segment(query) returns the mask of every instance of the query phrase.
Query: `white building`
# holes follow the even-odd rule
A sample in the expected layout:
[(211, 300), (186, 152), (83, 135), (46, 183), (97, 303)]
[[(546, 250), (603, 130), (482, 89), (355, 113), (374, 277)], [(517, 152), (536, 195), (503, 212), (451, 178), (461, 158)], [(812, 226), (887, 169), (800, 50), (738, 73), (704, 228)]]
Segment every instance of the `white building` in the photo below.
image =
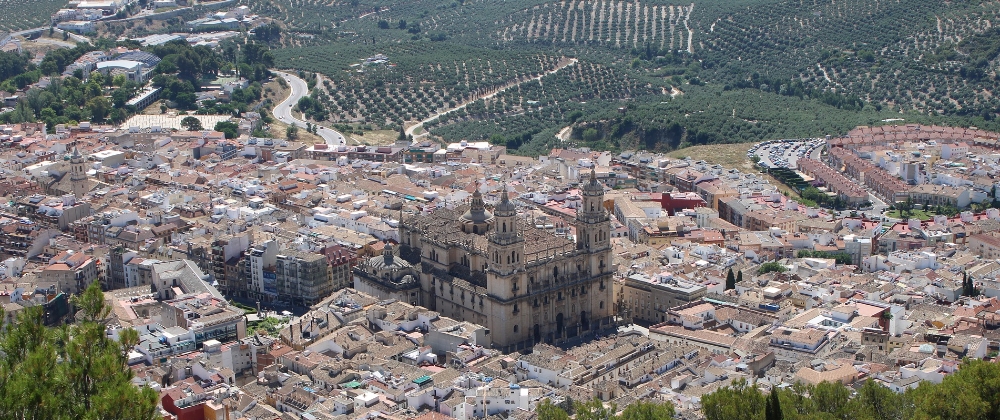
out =
[(63, 30), (77, 33), (82, 34), (95, 32), (94, 22), (88, 21), (72, 20), (74, 21), (67, 21), (58, 23), (56, 27)]

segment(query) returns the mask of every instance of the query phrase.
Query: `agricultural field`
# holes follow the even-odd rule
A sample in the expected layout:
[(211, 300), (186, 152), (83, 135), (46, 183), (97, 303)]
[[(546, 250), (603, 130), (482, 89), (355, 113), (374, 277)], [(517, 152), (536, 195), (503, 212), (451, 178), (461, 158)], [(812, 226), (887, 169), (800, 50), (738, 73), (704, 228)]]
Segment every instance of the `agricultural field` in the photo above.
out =
[[(843, 133), (857, 125), (872, 125), (888, 119), (998, 129), (997, 57), (1000, 52), (1000, 1), (930, 2), (923, 0), (786, 0), (622, 1), (588, 0), (431, 1), (347, 0), (244, 0), (254, 12), (280, 20), (286, 32), (274, 57), (281, 67), (320, 74), (305, 114), (324, 123), (365, 125), (391, 130), (429, 120), (415, 132), (445, 141), (489, 139), (519, 153), (532, 154), (559, 143), (608, 149), (639, 148), (669, 151), (691, 146)], [(364, 59), (382, 54), (387, 60), (377, 64), (362, 64)], [(569, 137), (560, 141), (554, 133), (569, 126)]]
[(26, 29), (41, 27), (48, 27), (50, 24), (50, 16), (61, 8), (67, 7), (67, 0), (0, 0), (0, 10), (4, 11), (0, 16), (0, 31), (5, 32), (14, 32)]
[(390, 45), (381, 50), (388, 60), (383, 63), (361, 63), (367, 56), (364, 48), (339, 48), (335, 46), (318, 46), (292, 50), (299, 57), (288, 57), (282, 49), (275, 52), (277, 62), (282, 62), (295, 69), (324, 74), (312, 96), (329, 112), (322, 118), (335, 122), (364, 122), (387, 126), (405, 121), (419, 120), (482, 95), (488, 94), (509, 83), (537, 76), (559, 65), (560, 57), (502, 51), (482, 58), (472, 49), (425, 41)]

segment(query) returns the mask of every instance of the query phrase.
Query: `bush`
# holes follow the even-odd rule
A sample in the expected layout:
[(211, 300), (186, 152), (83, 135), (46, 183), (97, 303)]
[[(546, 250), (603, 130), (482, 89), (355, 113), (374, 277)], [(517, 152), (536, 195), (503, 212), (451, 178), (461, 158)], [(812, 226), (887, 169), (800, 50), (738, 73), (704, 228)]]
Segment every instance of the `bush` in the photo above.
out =
[(771, 261), (773, 262), (767, 262), (761, 265), (758, 270), (758, 274), (765, 274), (771, 272), (779, 272), (779, 273), (788, 271), (788, 269), (783, 265), (777, 262)]

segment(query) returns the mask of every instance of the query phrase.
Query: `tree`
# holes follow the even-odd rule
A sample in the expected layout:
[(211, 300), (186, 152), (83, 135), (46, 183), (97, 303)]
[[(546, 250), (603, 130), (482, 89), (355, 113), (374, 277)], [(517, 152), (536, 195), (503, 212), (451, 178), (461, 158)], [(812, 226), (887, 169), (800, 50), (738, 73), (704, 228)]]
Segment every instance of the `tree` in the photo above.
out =
[(236, 123), (229, 121), (220, 121), (215, 125), (214, 130), (218, 131), (223, 133), (226, 139), (230, 139), (238, 137), (238, 126)]
[(905, 394), (898, 394), (884, 386), (880, 385), (869, 378), (857, 392), (857, 396), (852, 400), (848, 411), (861, 418), (900, 420), (913, 418), (913, 404)]
[(604, 404), (600, 399), (595, 398), (587, 402), (583, 403), (578, 402), (574, 404), (575, 414), (575, 420), (615, 420), (615, 414), (617, 411), (617, 406), (613, 403), (606, 408)]
[[(922, 419), (937, 418), (966, 419), (996, 419), (1000, 417), (1000, 365), (979, 360), (966, 360), (961, 363), (958, 371), (945, 377), (939, 385), (924, 381), (917, 388), (906, 394), (907, 398), (896, 399), (896, 404), (902, 403), (904, 410), (893, 410), (903, 415), (913, 414), (912, 418)], [(910, 405), (910, 410), (905, 409)]]
[(539, 420), (569, 420), (569, 415), (563, 409), (556, 405), (552, 404), (550, 400), (547, 398), (542, 400), (536, 408), (536, 412)]
[(767, 262), (762, 264), (758, 270), (758, 274), (765, 274), (771, 272), (786, 272), (788, 269), (783, 265), (775, 261)]
[(771, 391), (769, 395), (767, 404), (765, 408), (765, 420), (782, 420), (782, 414), (778, 391), (776, 387), (772, 387)]
[(379, 29), (389, 29), (389, 22), (385, 20), (379, 20), (377, 24)]
[(107, 116), (111, 108), (111, 104), (109, 100), (102, 96), (96, 96), (86, 102), (86, 107), (90, 112), (92, 119), (98, 122), (102, 122)]
[(658, 402), (646, 400), (639, 400), (627, 406), (618, 419), (621, 420), (649, 420), (668, 419), (673, 417), (675, 413), (674, 405), (669, 402)]
[(967, 272), (963, 271), (963, 283), (962, 296), (974, 297), (979, 296), (980, 292), (976, 287), (974, 279), (968, 277)]
[(835, 382), (828, 382), (824, 381), (817, 385), (809, 393), (816, 406), (817, 411), (833, 414), (836, 418), (844, 418), (850, 400), (851, 390), (845, 386)]
[(131, 383), (133, 375), (126, 365), (128, 352), (138, 341), (138, 333), (131, 329), (122, 330), (117, 343), (106, 335), (104, 322), (110, 312), (110, 307), (105, 304), (99, 282), (93, 281), (81, 296), (71, 299), (80, 314), (75, 324), (58, 327), (45, 327), (43, 307), (37, 306), (24, 309), (15, 322), (0, 330), (0, 373), (0, 418), (52, 418), (155, 419), (158, 393), (147, 387), (137, 387)]
[(737, 273), (736, 282), (737, 284), (742, 282), (743, 281), (742, 270), (738, 272)]
[(707, 420), (757, 420), (762, 417), (767, 403), (764, 395), (755, 387), (749, 385), (745, 379), (739, 378), (730, 385), (721, 388), (712, 393), (702, 397), (702, 410)]
[(197, 117), (191, 116), (187, 116), (181, 120), (180, 124), (188, 130), (191, 131), (199, 131), (204, 130), (201, 121)]
[(286, 138), (289, 140), (293, 140), (298, 138), (298, 127), (294, 124), (290, 125), (286, 128)]
[(736, 281), (736, 280), (733, 269), (731, 268), (730, 268), (727, 275), (726, 279), (725, 290), (728, 290), (735, 289)]

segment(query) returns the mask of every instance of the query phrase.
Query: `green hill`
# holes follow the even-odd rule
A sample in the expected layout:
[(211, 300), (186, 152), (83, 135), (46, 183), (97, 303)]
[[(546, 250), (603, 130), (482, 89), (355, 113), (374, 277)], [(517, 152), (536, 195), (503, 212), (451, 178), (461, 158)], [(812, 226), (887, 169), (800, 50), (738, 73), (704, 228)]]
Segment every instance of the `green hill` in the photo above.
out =
[[(996, 58), (1000, 50), (1000, 35), (994, 27), (1000, 12), (1000, 2), (987, 1), (861, 0), (712, 0), (683, 3), (658, 1), (444, 1), (418, 0), (403, 2), (360, 0), (326, 2), (315, 0), (249, 0), (253, 11), (281, 19), (285, 25), (284, 48), (275, 52), (278, 65), (324, 74), (316, 96), (330, 120), (395, 128), (401, 121), (418, 121), (469, 101), (470, 105), (426, 125), (430, 132), (445, 139), (490, 139), (531, 154), (557, 143), (554, 133), (573, 124), (569, 143), (609, 148), (639, 147), (670, 150), (684, 145), (754, 141), (771, 138), (840, 134), (857, 125), (871, 125), (890, 118), (997, 129)], [(385, 53), (388, 63), (361, 65), (363, 59)], [(529, 80), (572, 59), (577, 63), (536, 80)], [(584, 139), (582, 135), (590, 127), (597, 132)]]

